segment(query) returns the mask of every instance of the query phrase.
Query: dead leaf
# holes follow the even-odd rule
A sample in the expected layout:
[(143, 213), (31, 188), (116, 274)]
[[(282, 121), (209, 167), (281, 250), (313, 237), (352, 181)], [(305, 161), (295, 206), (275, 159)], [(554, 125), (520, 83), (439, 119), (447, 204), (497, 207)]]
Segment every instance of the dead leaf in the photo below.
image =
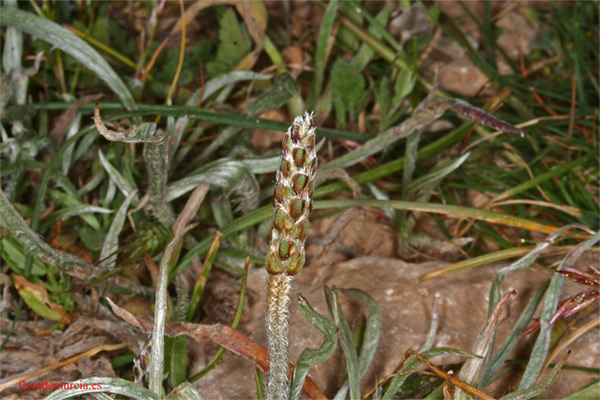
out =
[(300, 46), (289, 46), (282, 50), (282, 55), (287, 64), (289, 69), (292, 76), (296, 76), (302, 69), (304, 62), (304, 52)]
[(63, 142), (65, 134), (66, 134), (68, 129), (76, 115), (77, 112), (80, 107), (93, 101), (96, 101), (103, 97), (103, 94), (98, 94), (94, 95), (88, 95), (76, 100), (59, 116), (55, 125), (50, 134), (50, 136), (55, 138), (60, 145)]
[(49, 235), (49, 239), (47, 241), (50, 246), (55, 249), (60, 250), (60, 239), (62, 224), (62, 217), (60, 217), (57, 221), (51, 228)]
[(43, 285), (30, 282), (22, 276), (17, 274), (12, 274), (15, 283), (15, 287), (23, 299), (31, 309), (39, 315), (50, 320), (59, 321), (68, 324), (72, 322), (72, 316), (67, 313), (60, 305), (50, 301), (47, 291)]

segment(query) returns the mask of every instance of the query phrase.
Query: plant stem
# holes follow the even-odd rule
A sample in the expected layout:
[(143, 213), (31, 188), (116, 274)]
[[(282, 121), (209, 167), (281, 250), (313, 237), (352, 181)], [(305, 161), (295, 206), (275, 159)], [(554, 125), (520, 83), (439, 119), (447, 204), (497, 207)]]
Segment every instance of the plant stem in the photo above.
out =
[(265, 322), (267, 330), (267, 340), (270, 358), (270, 368), (269, 372), (270, 378), (268, 382), (267, 400), (283, 400), (288, 398), (288, 381), (287, 377), (288, 371), (288, 339), (289, 327), (288, 323), (289, 313), (289, 293), (291, 286), (292, 277), (283, 274), (279, 275), (270, 275), (268, 279), (267, 290), (267, 297)]

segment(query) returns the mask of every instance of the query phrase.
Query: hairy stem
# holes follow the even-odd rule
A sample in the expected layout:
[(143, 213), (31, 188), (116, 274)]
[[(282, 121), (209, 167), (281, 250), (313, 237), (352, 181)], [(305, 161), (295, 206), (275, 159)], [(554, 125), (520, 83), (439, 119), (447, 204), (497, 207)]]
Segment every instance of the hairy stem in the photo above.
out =
[(279, 400), (288, 398), (287, 378), (288, 372), (288, 337), (289, 327), (288, 323), (289, 313), (289, 294), (292, 277), (283, 275), (270, 275), (268, 280), (265, 324), (267, 329), (267, 340), (270, 358), (270, 365), (267, 395), (267, 400)]

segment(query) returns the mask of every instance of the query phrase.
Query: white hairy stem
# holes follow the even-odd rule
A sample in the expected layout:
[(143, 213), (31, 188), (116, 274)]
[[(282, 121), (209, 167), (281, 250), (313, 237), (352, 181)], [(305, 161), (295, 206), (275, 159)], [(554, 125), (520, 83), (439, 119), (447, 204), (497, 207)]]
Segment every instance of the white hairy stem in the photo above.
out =
[(278, 275), (270, 275), (268, 279), (267, 290), (267, 297), (265, 323), (267, 330), (267, 337), (268, 349), (270, 357), (270, 367), (266, 400), (284, 400), (288, 398), (288, 337), (289, 327), (288, 323), (289, 313), (289, 306), (290, 300), (289, 295), (292, 277), (285, 274)]

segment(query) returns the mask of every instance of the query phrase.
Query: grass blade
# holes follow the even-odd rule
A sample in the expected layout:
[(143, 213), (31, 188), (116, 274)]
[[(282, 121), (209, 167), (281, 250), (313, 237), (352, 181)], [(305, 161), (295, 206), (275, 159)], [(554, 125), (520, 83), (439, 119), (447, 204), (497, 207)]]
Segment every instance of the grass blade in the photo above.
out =
[[(520, 390), (532, 388), (538, 378), (546, 363), (551, 344), (552, 325), (550, 322), (558, 306), (564, 283), (566, 277), (560, 273), (555, 273), (551, 280), (546, 296), (540, 318), (540, 331), (535, 343), (528, 363), (518, 388)], [(579, 245), (568, 255), (563, 260), (557, 269), (558, 272), (564, 267), (569, 267), (589, 248), (600, 240), (600, 231), (589, 239)]]
[(503, 397), (499, 400), (525, 400), (534, 398), (542, 394), (547, 391), (552, 384), (556, 378), (558, 374), (564, 365), (566, 360), (563, 360), (556, 365), (552, 370), (549, 376), (545, 379), (539, 384), (535, 386), (525, 389), (515, 391)]
[[(390, 382), (382, 397), (382, 400), (392, 400), (410, 375), (405, 372), (415, 370), (421, 363), (418, 357), (413, 357), (404, 364), (400, 370), (396, 371), (397, 375)], [(444, 348), (436, 348), (419, 353), (424, 359), (429, 359), (439, 355), (450, 354), (472, 357), (472, 354), (458, 349), (442, 347)]]
[(149, 387), (152, 392), (159, 396), (162, 394), (162, 386), (164, 362), (164, 330), (166, 321), (167, 307), (168, 266), (171, 262), (174, 255), (175, 251), (186, 232), (197, 226), (197, 224), (192, 224), (178, 232), (169, 244), (160, 262), (159, 279), (156, 290), (155, 313), (151, 349), (151, 364), (149, 374)]
[(136, 187), (125, 178), (106, 158), (101, 150), (98, 150), (98, 156), (101, 164), (109, 176), (112, 181), (116, 184), (119, 189), (125, 196), (129, 196), (132, 191), (137, 191)]
[[(244, 112), (245, 116), (251, 117), (255, 117), (266, 111), (277, 108), (284, 104), (293, 97), (299, 97), (299, 91), (294, 81), (289, 74), (283, 74), (278, 77), (275, 85), (268, 91), (257, 98)], [(234, 136), (240, 129), (237, 127), (230, 126), (223, 131), (207, 148), (203, 150), (198, 159), (203, 160), (207, 158), (215, 152), (215, 150), (221, 146)]]
[(298, 294), (298, 300), (300, 309), (305, 318), (311, 325), (324, 334), (324, 340), (321, 346), (317, 349), (313, 349), (307, 348), (303, 350), (297, 361), (290, 384), (290, 400), (298, 400), (300, 397), (301, 390), (310, 366), (327, 361), (333, 353), (337, 344), (337, 333), (335, 325), (333, 322), (315, 311), (304, 297)]
[(115, 215), (104, 241), (101, 251), (100, 258), (107, 270), (112, 270), (116, 263), (117, 258), (116, 253), (118, 249), (118, 237), (123, 227), (125, 221), (127, 210), (138, 190), (132, 190), (124, 201)]
[(599, 397), (600, 389), (600, 378), (597, 378), (595, 381), (579, 391), (565, 398), (565, 400), (595, 400)]
[(314, 64), (315, 66), (314, 78), (308, 98), (307, 109), (315, 109), (315, 106), (321, 94), (324, 82), (325, 68), (327, 61), (327, 54), (328, 42), (330, 37), (338, 6), (338, 0), (332, 0), (328, 4), (319, 29), (317, 40), (315, 58)]
[[(335, 308), (338, 319), (336, 322), (337, 329), (339, 333), (340, 342), (345, 356), (346, 364), (347, 379), (335, 396), (335, 400), (346, 399), (346, 393), (350, 390), (350, 399), (355, 400), (360, 399), (360, 386), (358, 354), (349, 325), (348, 321), (343, 313), (337, 295), (336, 302), (329, 307)], [(332, 289), (333, 292), (337, 292), (335, 285)]]
[(491, 380), (493, 376), (503, 365), (519, 341), (519, 335), (527, 326), (539, 304), (549, 285), (549, 281), (538, 288), (519, 317), (511, 331), (501, 346), (488, 364), (482, 380), (481, 387), (485, 387)]
[(92, 71), (110, 87), (120, 99), (125, 107), (129, 110), (136, 110), (136, 104), (129, 90), (109, 64), (89, 45), (70, 31), (55, 23), (47, 19), (39, 17), (33, 14), (16, 9), (10, 8), (1, 8), (0, 12), (3, 16), (0, 20), (0, 25), (11, 26), (46, 41), (56, 47), (71, 55)]
[(358, 378), (360, 380), (366, 372), (374, 356), (380, 337), (382, 321), (381, 310), (379, 306), (371, 296), (365, 292), (357, 289), (339, 289), (346, 295), (358, 299), (367, 305), (368, 310), (368, 314), (365, 331), (363, 335), (363, 339), (359, 346), (360, 347), (358, 358), (359, 365)]
[(26, 252), (41, 259), (42, 261), (55, 266), (68, 274), (87, 280), (91, 277), (93, 266), (82, 259), (76, 256), (52, 248), (46, 243), (30, 228), (22, 217), (6, 197), (3, 191), (0, 188), (0, 217), (4, 224), (21, 244)]
[[(509, 299), (517, 294), (514, 290), (502, 298), (489, 317), (485, 326), (477, 338), (472, 351), (477, 357), (469, 358), (463, 365), (458, 373), (457, 378), (466, 383), (475, 387), (479, 387), (488, 362), (494, 341), (496, 326), (502, 309)], [(469, 397), (465, 392), (457, 387), (455, 395), (456, 400), (467, 400)]]
[(415, 180), (410, 184), (407, 190), (407, 195), (409, 196), (424, 188), (434, 185), (441, 181), (445, 177), (461, 166), (469, 157), (471, 153), (466, 153), (461, 156), (445, 165), (440, 168), (436, 168), (435, 170), (430, 173)]

